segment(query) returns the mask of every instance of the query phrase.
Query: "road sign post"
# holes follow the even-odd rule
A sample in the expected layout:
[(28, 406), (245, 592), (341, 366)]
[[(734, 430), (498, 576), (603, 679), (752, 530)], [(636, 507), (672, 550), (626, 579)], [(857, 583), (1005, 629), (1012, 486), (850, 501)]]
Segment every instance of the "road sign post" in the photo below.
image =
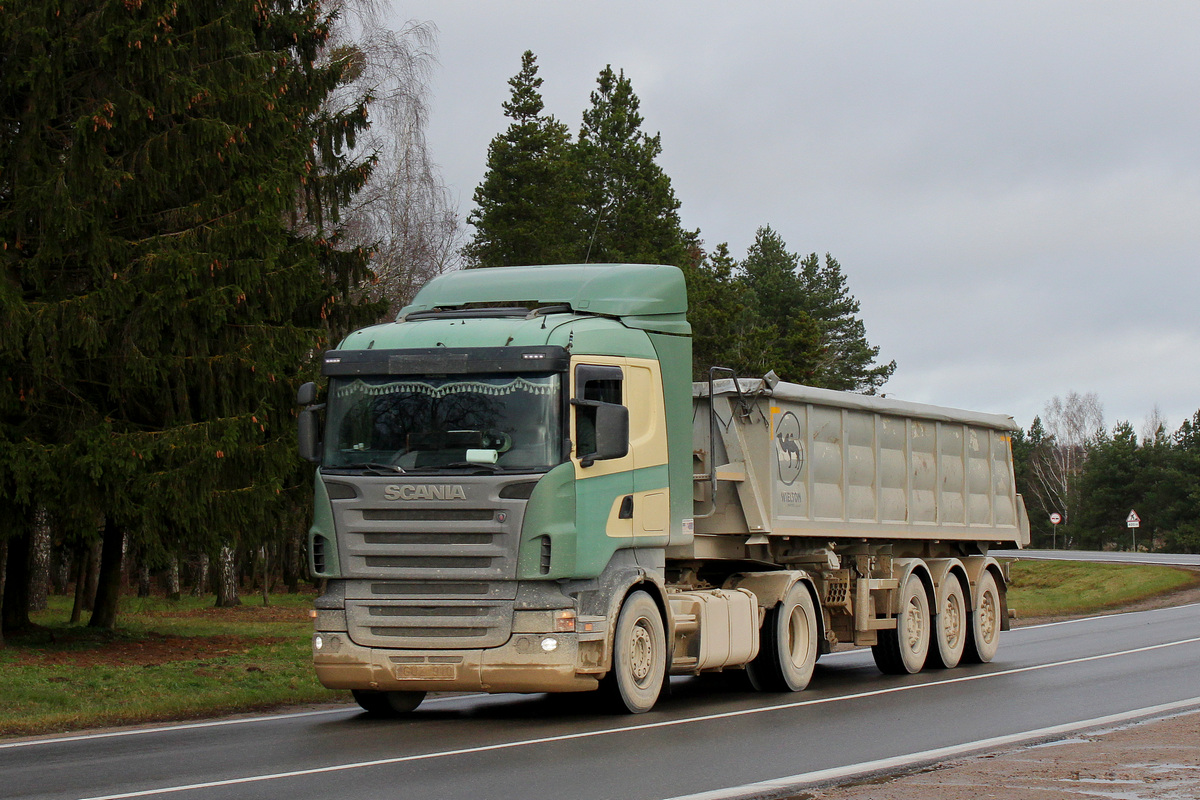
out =
[(1062, 521), (1062, 516), (1057, 511), (1050, 514), (1049, 519), (1052, 525), (1052, 549), (1056, 549), (1056, 537), (1057, 527)]
[(1137, 553), (1136, 544), (1136, 536), (1137, 528), (1140, 527), (1140, 518), (1136, 511), (1131, 509), (1126, 521), (1127, 527), (1130, 528), (1132, 536), (1132, 548), (1133, 552)]

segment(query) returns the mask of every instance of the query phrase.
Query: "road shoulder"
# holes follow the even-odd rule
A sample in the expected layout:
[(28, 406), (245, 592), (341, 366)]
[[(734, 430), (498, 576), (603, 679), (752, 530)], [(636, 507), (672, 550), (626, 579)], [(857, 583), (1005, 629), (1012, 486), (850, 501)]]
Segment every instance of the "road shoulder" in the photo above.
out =
[(953, 760), (909, 772), (813, 790), (793, 796), (794, 800), (1029, 800), (1085, 800), (1089, 798), (1123, 798), (1129, 800), (1176, 800), (1200, 797), (1200, 709), (1160, 719), (1139, 722), (1112, 729), (1082, 733), (1066, 739)]

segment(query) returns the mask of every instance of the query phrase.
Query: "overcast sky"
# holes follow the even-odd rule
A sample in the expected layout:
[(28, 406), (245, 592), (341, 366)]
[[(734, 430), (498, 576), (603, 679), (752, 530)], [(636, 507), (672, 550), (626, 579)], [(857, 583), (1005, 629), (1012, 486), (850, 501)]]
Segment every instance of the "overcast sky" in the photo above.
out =
[(699, 228), (707, 247), (725, 242), (742, 258), (758, 227), (770, 224), (795, 252), (830, 253), (839, 260), (862, 310), (869, 340), (899, 367), (883, 391), (897, 398), (1013, 415), (1025, 428), (1055, 394), (1096, 392), (1104, 406), (1107, 426), (1126, 419), (1139, 428), (1156, 405), (1174, 431), (1200, 404), (1200, 2), (771, 2), (395, 0), (394, 24), (413, 19), (437, 25), (438, 63), (433, 76), (429, 143), (464, 217), (483, 173), (488, 141), (507, 126), (500, 107), (526, 48), (537, 54), (547, 111), (577, 130), (597, 75), (607, 63), (625, 71), (641, 101), (645, 131), (662, 135), (661, 165), (672, 179), (685, 227)]

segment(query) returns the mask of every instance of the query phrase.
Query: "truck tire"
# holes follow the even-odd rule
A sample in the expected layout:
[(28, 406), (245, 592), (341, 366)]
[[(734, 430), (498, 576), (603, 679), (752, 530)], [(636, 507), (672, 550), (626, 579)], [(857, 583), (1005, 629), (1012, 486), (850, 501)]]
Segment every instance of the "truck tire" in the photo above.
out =
[(818, 629), (814, 601), (806, 586), (798, 580), (790, 587), (782, 600), (767, 612), (760, 633), (760, 647), (758, 656), (747, 666), (747, 676), (752, 686), (759, 691), (797, 692), (805, 689), (812, 677), (818, 651)]
[(924, 667), (931, 643), (929, 601), (923, 582), (917, 574), (910, 572), (900, 590), (900, 606), (896, 629), (878, 631), (878, 644), (872, 646), (872, 653), (877, 666), (885, 674), (915, 674)]
[(986, 663), (991, 661), (997, 652), (1002, 621), (1001, 616), (1002, 605), (999, 589), (994, 576), (991, 571), (984, 571), (976, 585), (974, 608), (971, 617), (970, 634), (967, 639), (963, 659), (969, 663)]
[(382, 717), (393, 717), (402, 716), (409, 713), (417, 708), (426, 696), (424, 691), (386, 691), (352, 690), (352, 694), (356, 702), (367, 712), (373, 716)]
[(645, 591), (633, 591), (626, 600), (619, 613), (614, 636), (612, 668), (605, 679), (604, 686), (617, 710), (632, 713), (642, 713), (650, 710), (658, 699), (665, 679), (667, 664), (665, 628), (659, 607)]
[(934, 622), (932, 634), (932, 641), (925, 667), (947, 669), (956, 667), (962, 659), (968, 635), (968, 628), (971, 616), (966, 609), (965, 596), (960, 579), (956, 575), (948, 574), (943, 584), (942, 596)]

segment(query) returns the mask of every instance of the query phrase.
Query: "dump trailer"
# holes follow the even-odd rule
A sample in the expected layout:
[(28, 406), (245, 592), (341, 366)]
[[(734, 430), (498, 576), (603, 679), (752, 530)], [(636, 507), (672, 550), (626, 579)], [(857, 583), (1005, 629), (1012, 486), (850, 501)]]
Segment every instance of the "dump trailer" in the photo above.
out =
[(704, 382), (694, 383), (683, 274), (671, 266), (624, 264), (491, 268), (450, 273), (430, 281), (393, 322), (356, 331), (323, 357), (324, 390), (308, 383), (300, 389), (300, 454), (317, 464), (309, 569), (327, 588), (315, 602), (314, 665), (324, 686), (351, 690), (361, 707), (379, 716), (410, 712), (429, 691), (568, 692), (604, 690), (617, 708), (637, 713), (652, 708), (669, 676), (731, 671), (761, 691), (799, 691), (807, 686), (817, 659), (837, 645), (869, 646), (882, 672), (905, 673), (991, 660), (1007, 622), (1005, 567), (988, 550), (1028, 544), (1028, 521), (1012, 475), (1011, 418), (802, 386), (767, 376), (747, 380), (715, 367)]

